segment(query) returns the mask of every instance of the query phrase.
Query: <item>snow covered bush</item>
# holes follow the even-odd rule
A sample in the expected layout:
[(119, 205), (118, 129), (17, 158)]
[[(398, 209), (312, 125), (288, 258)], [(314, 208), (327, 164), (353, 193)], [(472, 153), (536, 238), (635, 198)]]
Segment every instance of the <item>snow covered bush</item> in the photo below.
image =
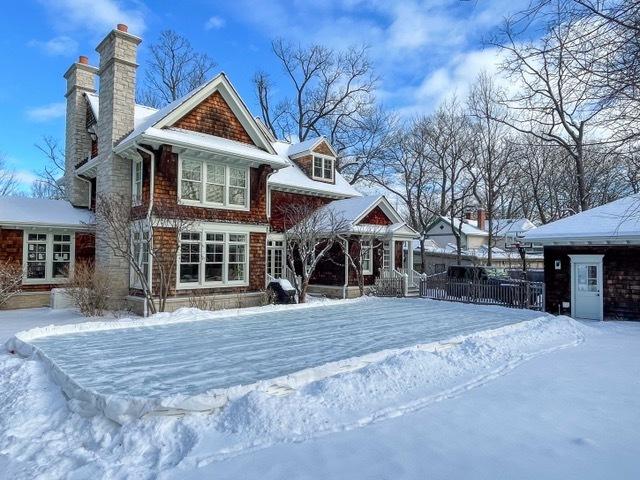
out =
[(67, 295), (71, 298), (74, 305), (79, 309), (80, 313), (86, 316), (102, 316), (104, 311), (108, 309), (110, 294), (111, 296), (111, 280), (108, 275), (104, 272), (95, 268), (93, 264), (87, 262), (76, 265), (67, 290)]
[(6, 261), (0, 264), (0, 307), (8, 301), (13, 296), (19, 292), (22, 281), (22, 270), (20, 266), (13, 262)]

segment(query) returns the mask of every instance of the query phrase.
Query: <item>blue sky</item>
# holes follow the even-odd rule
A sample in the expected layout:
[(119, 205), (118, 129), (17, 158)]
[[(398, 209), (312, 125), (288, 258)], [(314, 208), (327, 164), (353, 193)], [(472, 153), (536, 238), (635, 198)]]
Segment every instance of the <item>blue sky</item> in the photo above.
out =
[(270, 40), (278, 36), (300, 43), (321, 43), (338, 49), (353, 44), (367, 44), (380, 81), (378, 97), (388, 107), (406, 116), (429, 112), (443, 97), (454, 92), (464, 96), (466, 87), (482, 69), (495, 72), (498, 55), (495, 49), (486, 47), (483, 40), (489, 37), (505, 16), (524, 6), (528, 0), (326, 0), (317, 2), (273, 0), (182, 0), (24, 0), (4, 6), (0, 24), (3, 32), (0, 41), (4, 69), (0, 79), (0, 150), (11, 168), (16, 170), (25, 190), (43, 164), (43, 157), (33, 146), (45, 134), (64, 140), (64, 72), (79, 54), (89, 55), (92, 64), (97, 64), (96, 44), (118, 23), (128, 23), (130, 32), (143, 38), (138, 59), (141, 66), (145, 63), (148, 46), (163, 29), (171, 28), (188, 37), (196, 49), (208, 52), (218, 63), (217, 70), (224, 70), (254, 112), (258, 111), (251, 82), (254, 71), (261, 70), (271, 73), (276, 83), (281, 73), (270, 50)]

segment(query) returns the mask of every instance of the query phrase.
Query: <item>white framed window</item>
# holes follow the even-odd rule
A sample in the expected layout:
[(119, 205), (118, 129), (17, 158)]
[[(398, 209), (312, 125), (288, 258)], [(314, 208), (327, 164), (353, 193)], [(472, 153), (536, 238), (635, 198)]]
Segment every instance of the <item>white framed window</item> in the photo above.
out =
[(142, 204), (143, 173), (143, 163), (141, 159), (139, 160), (134, 160), (132, 164), (132, 202), (133, 206)]
[(61, 283), (68, 280), (73, 270), (75, 250), (75, 236), (71, 233), (32, 232), (24, 231), (23, 247), (24, 283)]
[(313, 168), (312, 175), (314, 179), (326, 180), (333, 181), (334, 175), (334, 159), (329, 157), (313, 156)]
[[(142, 272), (146, 281), (149, 282), (150, 278), (149, 236), (149, 231), (135, 230), (132, 235), (132, 244), (134, 260)], [(130, 282), (133, 288), (142, 288), (142, 282), (139, 276), (133, 268), (131, 268)]]
[(383, 247), (382, 269), (387, 269), (391, 266), (390, 246), (389, 242), (384, 242)]
[(180, 178), (178, 196), (181, 203), (206, 207), (245, 210), (249, 210), (249, 167), (235, 167), (207, 160), (180, 158), (179, 167), (179, 174)]
[(246, 285), (248, 284), (248, 251), (249, 233), (210, 232), (205, 230), (201, 232), (181, 232), (180, 237), (178, 280), (178, 288), (204, 288), (208, 287)]
[(372, 240), (361, 240), (361, 266), (363, 275), (371, 275), (373, 272), (373, 266), (372, 261), (373, 257), (372, 250)]

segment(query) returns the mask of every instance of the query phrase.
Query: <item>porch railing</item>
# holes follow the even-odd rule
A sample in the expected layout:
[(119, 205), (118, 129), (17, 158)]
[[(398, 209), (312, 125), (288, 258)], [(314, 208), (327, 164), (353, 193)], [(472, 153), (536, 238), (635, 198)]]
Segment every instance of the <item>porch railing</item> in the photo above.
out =
[(420, 281), (420, 296), (440, 300), (489, 305), (495, 305), (544, 311), (545, 285), (540, 282), (515, 281), (495, 279), (467, 281), (449, 279), (446, 273), (442, 273), (426, 277)]
[(408, 275), (397, 270), (388, 268), (380, 270), (379, 277), (376, 278), (375, 283), (375, 294), (378, 296), (390, 296), (397, 297), (406, 295), (408, 288)]

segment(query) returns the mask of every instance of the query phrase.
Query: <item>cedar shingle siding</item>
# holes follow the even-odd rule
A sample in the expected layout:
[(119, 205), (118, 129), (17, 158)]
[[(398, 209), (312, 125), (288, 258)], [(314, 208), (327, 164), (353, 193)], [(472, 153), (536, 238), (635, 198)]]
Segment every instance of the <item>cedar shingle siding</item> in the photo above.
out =
[[(569, 255), (578, 254), (604, 254), (603, 261), (603, 296), (604, 318), (609, 319), (625, 319), (640, 320), (640, 247), (630, 246), (550, 246), (544, 248), (544, 262), (546, 293), (546, 310), (551, 313), (559, 314), (559, 307), (563, 301), (571, 302), (571, 289), (570, 260)], [(555, 270), (555, 260), (561, 260), (561, 270)], [(571, 312), (562, 312), (568, 314)]]
[[(0, 263), (7, 261), (11, 261), (22, 266), (23, 256), (23, 230), (19, 229), (0, 229), (0, 259)], [(75, 232), (75, 261), (76, 265), (81, 262), (93, 263), (95, 255), (95, 238), (93, 234), (81, 232)], [(47, 291), (64, 285), (56, 284), (29, 284), (21, 286), (21, 290), (27, 292)]]
[(192, 110), (174, 124), (175, 127), (216, 136), (249, 144), (254, 145), (253, 141), (222, 96), (219, 92), (215, 92), (199, 104)]
[(391, 220), (385, 214), (380, 207), (375, 207), (372, 211), (367, 214), (359, 223), (364, 224), (379, 225), (384, 226), (392, 224)]

